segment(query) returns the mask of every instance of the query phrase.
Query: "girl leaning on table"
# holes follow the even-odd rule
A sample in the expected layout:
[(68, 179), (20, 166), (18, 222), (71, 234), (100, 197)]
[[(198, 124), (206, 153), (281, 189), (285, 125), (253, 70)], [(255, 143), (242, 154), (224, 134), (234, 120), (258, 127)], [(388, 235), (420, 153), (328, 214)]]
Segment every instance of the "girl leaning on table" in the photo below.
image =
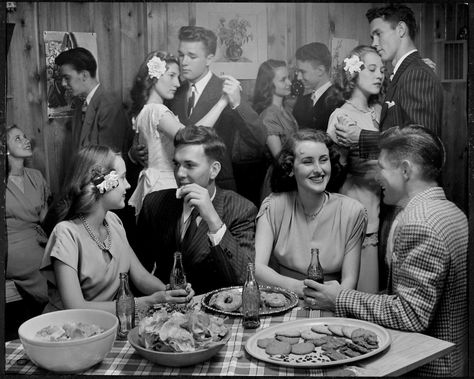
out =
[(329, 192), (326, 187), (337, 188), (340, 178), (337, 172), (342, 172), (342, 167), (338, 164), (339, 158), (332, 141), (325, 132), (304, 129), (295, 133), (286, 141), (275, 165), (271, 180), (272, 192), (263, 202), (257, 217), (257, 224), (255, 240), (257, 280), (263, 284), (278, 286), (294, 291), (299, 297), (303, 297), (304, 281), (311, 258), (310, 250), (317, 247), (320, 253), (319, 258), (324, 271), (325, 281), (338, 280), (344, 288), (356, 288), (359, 277), (361, 248), (367, 224), (367, 216), (364, 207), (357, 201), (341, 194)]
[(166, 302), (173, 303), (183, 303), (189, 301), (195, 293), (188, 284), (187, 290), (166, 290), (165, 284), (151, 274), (142, 266), (129, 244), (121, 220), (110, 210), (123, 208), (125, 204), (125, 193), (131, 187), (126, 179), (125, 163), (121, 156), (108, 147), (91, 145), (80, 149), (66, 178), (63, 194), (54, 205), (56, 224), (50, 236), (42, 262), (41, 268), (48, 281), (49, 293), (49, 301), (44, 312), (63, 309), (82, 308), (100, 309), (115, 313), (114, 297), (119, 287), (119, 274), (127, 271), (135, 287), (146, 296), (135, 297), (137, 309), (142, 311), (153, 304)]

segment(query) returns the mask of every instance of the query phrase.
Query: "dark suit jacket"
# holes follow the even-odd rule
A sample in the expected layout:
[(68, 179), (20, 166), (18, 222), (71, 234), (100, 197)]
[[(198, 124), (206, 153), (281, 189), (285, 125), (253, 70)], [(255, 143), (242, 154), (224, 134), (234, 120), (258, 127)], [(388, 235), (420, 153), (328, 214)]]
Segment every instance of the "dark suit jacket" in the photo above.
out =
[[(207, 234), (209, 230), (206, 222), (202, 219), (193, 237), (184, 239), (181, 248), (184, 269), (188, 280), (197, 294), (228, 286), (241, 285), (245, 282), (247, 265), (250, 261), (254, 261), (255, 254), (254, 245), (256, 208), (251, 202), (232, 191), (218, 188), (213, 203), (217, 213), (225, 224), (227, 229), (219, 245), (212, 247)], [(176, 199), (176, 189), (171, 189), (151, 193), (146, 196), (138, 221), (138, 243), (137, 254), (147, 270), (151, 271), (155, 262), (157, 268), (155, 274), (165, 283), (169, 283), (169, 277), (173, 263), (173, 253), (180, 250), (177, 235), (177, 227), (182, 213), (183, 205), (183, 199)]]
[(77, 106), (73, 118), (72, 130), (74, 147), (78, 148), (92, 144), (99, 144), (109, 146), (120, 152), (127, 153), (133, 137), (131, 133), (131, 124), (125, 110), (123, 103), (116, 97), (104, 89), (102, 85), (99, 85), (90, 102), (85, 113), (84, 121), (82, 124), (82, 112), (81, 107)]
[[(431, 68), (424, 63), (418, 52), (414, 52), (404, 59), (388, 87), (382, 110), (379, 130), (384, 131), (394, 126), (405, 126), (409, 124), (420, 124), (431, 129), (439, 136), (441, 128), (443, 101), (443, 90), (439, 79)], [(360, 135), (359, 146), (361, 156), (375, 158), (378, 154), (379, 132), (375, 131), (362, 130)]]
[(326, 131), (327, 129), (329, 118), (332, 113), (336, 108), (336, 106), (328, 104), (327, 100), (329, 95), (332, 91), (333, 86), (330, 86), (320, 97), (314, 106), (312, 104), (311, 93), (298, 97), (293, 109), (293, 114), (298, 123), (300, 129), (307, 128), (318, 130)]
[[(231, 158), (235, 135), (237, 130), (248, 145), (263, 150), (265, 145), (265, 136), (258, 124), (258, 115), (243, 98), (240, 105), (233, 111), (230, 107), (226, 107), (217, 121), (214, 126), (217, 133), (223, 140), (227, 148), (227, 153), (223, 162), (221, 171), (215, 182), (222, 188), (235, 190), (236, 187), (233, 175)], [(187, 116), (187, 96), (189, 87), (189, 83), (185, 83), (178, 89), (173, 100), (168, 103), (169, 108), (179, 117), (180, 122), (187, 126), (194, 124), (207, 114), (220, 98), (222, 93), (223, 80), (212, 74), (210, 81), (204, 89), (189, 118)]]

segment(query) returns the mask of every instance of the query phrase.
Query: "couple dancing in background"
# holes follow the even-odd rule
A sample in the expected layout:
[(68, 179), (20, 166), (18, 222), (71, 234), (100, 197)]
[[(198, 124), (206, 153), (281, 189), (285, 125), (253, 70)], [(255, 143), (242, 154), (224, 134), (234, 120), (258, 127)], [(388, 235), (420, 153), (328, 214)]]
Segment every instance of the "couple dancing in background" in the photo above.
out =
[[(254, 140), (255, 145), (261, 138), (257, 129), (253, 127), (258, 117), (248, 104), (241, 100), (240, 95), (241, 90), (239, 82), (231, 76), (217, 77), (208, 69), (216, 50), (216, 35), (211, 31), (197, 26), (187, 26), (180, 29), (179, 38), (178, 59), (168, 53), (160, 52), (151, 52), (142, 64), (136, 77), (131, 93), (133, 104), (131, 113), (135, 120), (135, 129), (139, 135), (142, 163), (145, 167), (140, 175), (136, 190), (128, 202), (135, 207), (138, 216), (144, 197), (150, 192), (177, 187), (173, 172), (173, 139), (179, 129), (192, 124), (213, 127), (226, 144), (228, 152), (222, 161), (222, 172), (216, 180), (220, 187), (235, 190), (236, 186), (232, 171), (230, 154), (236, 130)], [(181, 86), (179, 82), (180, 68), (182, 77), (187, 81)]]

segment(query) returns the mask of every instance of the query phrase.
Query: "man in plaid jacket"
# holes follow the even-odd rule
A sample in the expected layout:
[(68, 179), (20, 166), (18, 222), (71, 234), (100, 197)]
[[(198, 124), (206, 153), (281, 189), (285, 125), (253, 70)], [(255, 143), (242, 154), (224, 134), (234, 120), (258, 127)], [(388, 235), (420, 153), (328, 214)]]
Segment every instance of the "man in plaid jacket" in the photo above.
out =
[(340, 317), (351, 317), (376, 323), (386, 327), (400, 330), (424, 333), (457, 344), (453, 352), (420, 368), (416, 374), (432, 376), (466, 376), (468, 323), (467, 298), (467, 264), (468, 226), (466, 216), (452, 203), (446, 199), (443, 189), (436, 184), (444, 162), (444, 148), (441, 142), (429, 129), (414, 124), (405, 128), (393, 127), (381, 135), (378, 180), (382, 187), (385, 202), (403, 207), (393, 223), (389, 238), (386, 257), (390, 268), (387, 294), (370, 294), (342, 288), (337, 282), (321, 284), (306, 279), (305, 300), (312, 307), (332, 310)]

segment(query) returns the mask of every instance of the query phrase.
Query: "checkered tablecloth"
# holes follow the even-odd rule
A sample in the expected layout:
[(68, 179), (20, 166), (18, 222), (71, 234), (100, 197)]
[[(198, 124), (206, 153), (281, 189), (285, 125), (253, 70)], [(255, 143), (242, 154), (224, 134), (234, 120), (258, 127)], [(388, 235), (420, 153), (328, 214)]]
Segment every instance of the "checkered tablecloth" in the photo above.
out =
[[(261, 325), (258, 329), (250, 330), (242, 328), (242, 318), (228, 318), (225, 323), (231, 328), (231, 337), (226, 346), (215, 356), (210, 360), (194, 366), (179, 368), (173, 368), (157, 365), (141, 357), (127, 341), (116, 341), (111, 351), (102, 362), (82, 374), (87, 375), (194, 375), (211, 376), (215, 375), (270, 376), (324, 376), (324, 369), (303, 369), (289, 368), (271, 364), (255, 359), (245, 351), (245, 344), (249, 337), (264, 328), (284, 322), (302, 319), (321, 317), (321, 311), (311, 310), (298, 306), (281, 315), (261, 317)], [(42, 375), (48, 372), (35, 366), (27, 357), (19, 340), (5, 343), (6, 356), (5, 363), (5, 374), (29, 374)]]

